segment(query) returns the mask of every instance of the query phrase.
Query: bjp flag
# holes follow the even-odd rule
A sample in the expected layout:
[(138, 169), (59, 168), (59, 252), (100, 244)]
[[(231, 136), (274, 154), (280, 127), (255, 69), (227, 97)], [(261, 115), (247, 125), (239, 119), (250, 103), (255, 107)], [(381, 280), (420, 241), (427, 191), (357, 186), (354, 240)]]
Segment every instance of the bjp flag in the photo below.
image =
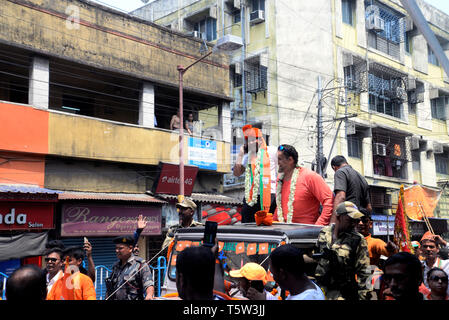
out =
[(240, 254), (245, 252), (245, 247), (244, 242), (241, 242), (236, 245), (236, 249), (235, 250), (236, 254)]
[(249, 245), (248, 243), (247, 250), (247, 254), (248, 256), (253, 255), (255, 255), (257, 252), (257, 243), (250, 243)]
[(267, 251), (269, 251), (269, 247), (268, 243), (260, 243), (259, 246), (259, 254), (266, 254), (270, 253)]

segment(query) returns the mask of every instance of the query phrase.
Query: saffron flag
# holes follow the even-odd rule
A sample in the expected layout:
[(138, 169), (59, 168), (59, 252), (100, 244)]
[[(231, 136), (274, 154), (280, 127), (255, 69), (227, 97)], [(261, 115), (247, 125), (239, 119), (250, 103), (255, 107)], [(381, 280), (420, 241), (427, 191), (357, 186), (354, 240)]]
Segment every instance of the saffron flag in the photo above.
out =
[(404, 206), (407, 215), (410, 219), (419, 220), (423, 220), (423, 216), (432, 217), (434, 216), (434, 211), (438, 203), (442, 191), (435, 190), (418, 185), (414, 185), (404, 189), (404, 200), (405, 198)]
[(413, 253), (413, 249), (411, 245), (410, 238), (410, 232), (404, 205), (405, 200), (404, 199), (404, 188), (402, 184), (400, 188), (400, 193), (398, 199), (398, 204), (395, 218), (394, 233), (394, 242), (397, 244), (401, 251)]

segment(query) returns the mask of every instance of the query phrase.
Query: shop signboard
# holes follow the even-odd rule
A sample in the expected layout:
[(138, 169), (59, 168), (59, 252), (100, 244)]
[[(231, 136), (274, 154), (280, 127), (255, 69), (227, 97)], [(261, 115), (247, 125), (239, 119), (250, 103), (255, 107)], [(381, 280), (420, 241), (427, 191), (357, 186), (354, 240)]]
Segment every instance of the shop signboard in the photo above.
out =
[[(153, 192), (157, 194), (171, 194), (178, 195), (180, 190), (179, 187), (179, 165), (164, 163), (161, 162), (159, 165), (159, 173), (153, 186)], [(190, 196), (193, 190), (194, 185), (195, 181), (198, 171), (198, 167), (192, 166), (184, 166), (184, 195)]]
[(0, 230), (21, 230), (44, 229), (53, 229), (54, 227), (53, 219), (54, 213), (54, 205), (49, 203), (18, 202), (7, 202), (3, 203), (0, 203)]
[(93, 204), (74, 203), (62, 205), (62, 211), (61, 234), (63, 237), (96, 236), (111, 236), (132, 235), (136, 229), (138, 216), (142, 214), (147, 223), (147, 225), (140, 235), (161, 235), (161, 206), (139, 206), (117, 205)]
[(197, 166), (202, 169), (217, 170), (217, 145), (216, 141), (201, 139), (197, 138), (189, 137), (188, 144), (188, 156), (189, 164), (192, 165)]

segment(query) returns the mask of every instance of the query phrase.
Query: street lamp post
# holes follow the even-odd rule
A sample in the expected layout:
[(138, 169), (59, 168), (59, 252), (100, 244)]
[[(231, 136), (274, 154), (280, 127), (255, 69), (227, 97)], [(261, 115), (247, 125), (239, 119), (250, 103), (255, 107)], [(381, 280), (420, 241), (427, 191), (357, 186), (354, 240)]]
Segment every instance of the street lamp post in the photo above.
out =
[(177, 68), (179, 76), (179, 116), (180, 120), (179, 137), (179, 181), (180, 185), (178, 198), (178, 202), (182, 202), (184, 198), (184, 160), (183, 141), (184, 131), (183, 108), (183, 77), (186, 72), (192, 67), (209, 56), (213, 53), (219, 50), (224, 51), (232, 51), (242, 46), (242, 42), (239, 38), (232, 35), (227, 35), (217, 40), (217, 44), (213, 48), (213, 49), (186, 67), (181, 66), (183, 65), (178, 65)]
[(179, 191), (178, 202), (182, 202), (184, 198), (184, 158), (183, 143), (184, 131), (183, 108), (183, 77), (186, 71), (194, 65), (199, 62), (211, 55), (213, 51), (210, 51), (205, 55), (195, 61), (187, 67), (183, 67), (182, 65), (178, 65), (177, 68), (179, 75), (179, 116), (180, 120), (179, 137), (179, 177), (180, 187)]

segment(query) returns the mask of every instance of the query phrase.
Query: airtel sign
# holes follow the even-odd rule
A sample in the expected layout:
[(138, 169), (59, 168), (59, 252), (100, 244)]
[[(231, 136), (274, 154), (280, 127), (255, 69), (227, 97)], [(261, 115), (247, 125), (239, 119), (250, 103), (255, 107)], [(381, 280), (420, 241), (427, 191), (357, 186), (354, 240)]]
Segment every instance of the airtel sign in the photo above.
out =
[[(160, 173), (156, 181), (153, 186), (153, 192), (160, 194), (179, 194), (179, 186), (180, 182), (179, 175), (179, 165), (170, 164), (166, 163), (160, 163), (159, 166)], [(198, 173), (198, 167), (192, 166), (184, 166), (184, 186), (185, 190), (184, 192), (186, 196), (190, 196), (193, 190), (194, 185), (197, 173)]]

